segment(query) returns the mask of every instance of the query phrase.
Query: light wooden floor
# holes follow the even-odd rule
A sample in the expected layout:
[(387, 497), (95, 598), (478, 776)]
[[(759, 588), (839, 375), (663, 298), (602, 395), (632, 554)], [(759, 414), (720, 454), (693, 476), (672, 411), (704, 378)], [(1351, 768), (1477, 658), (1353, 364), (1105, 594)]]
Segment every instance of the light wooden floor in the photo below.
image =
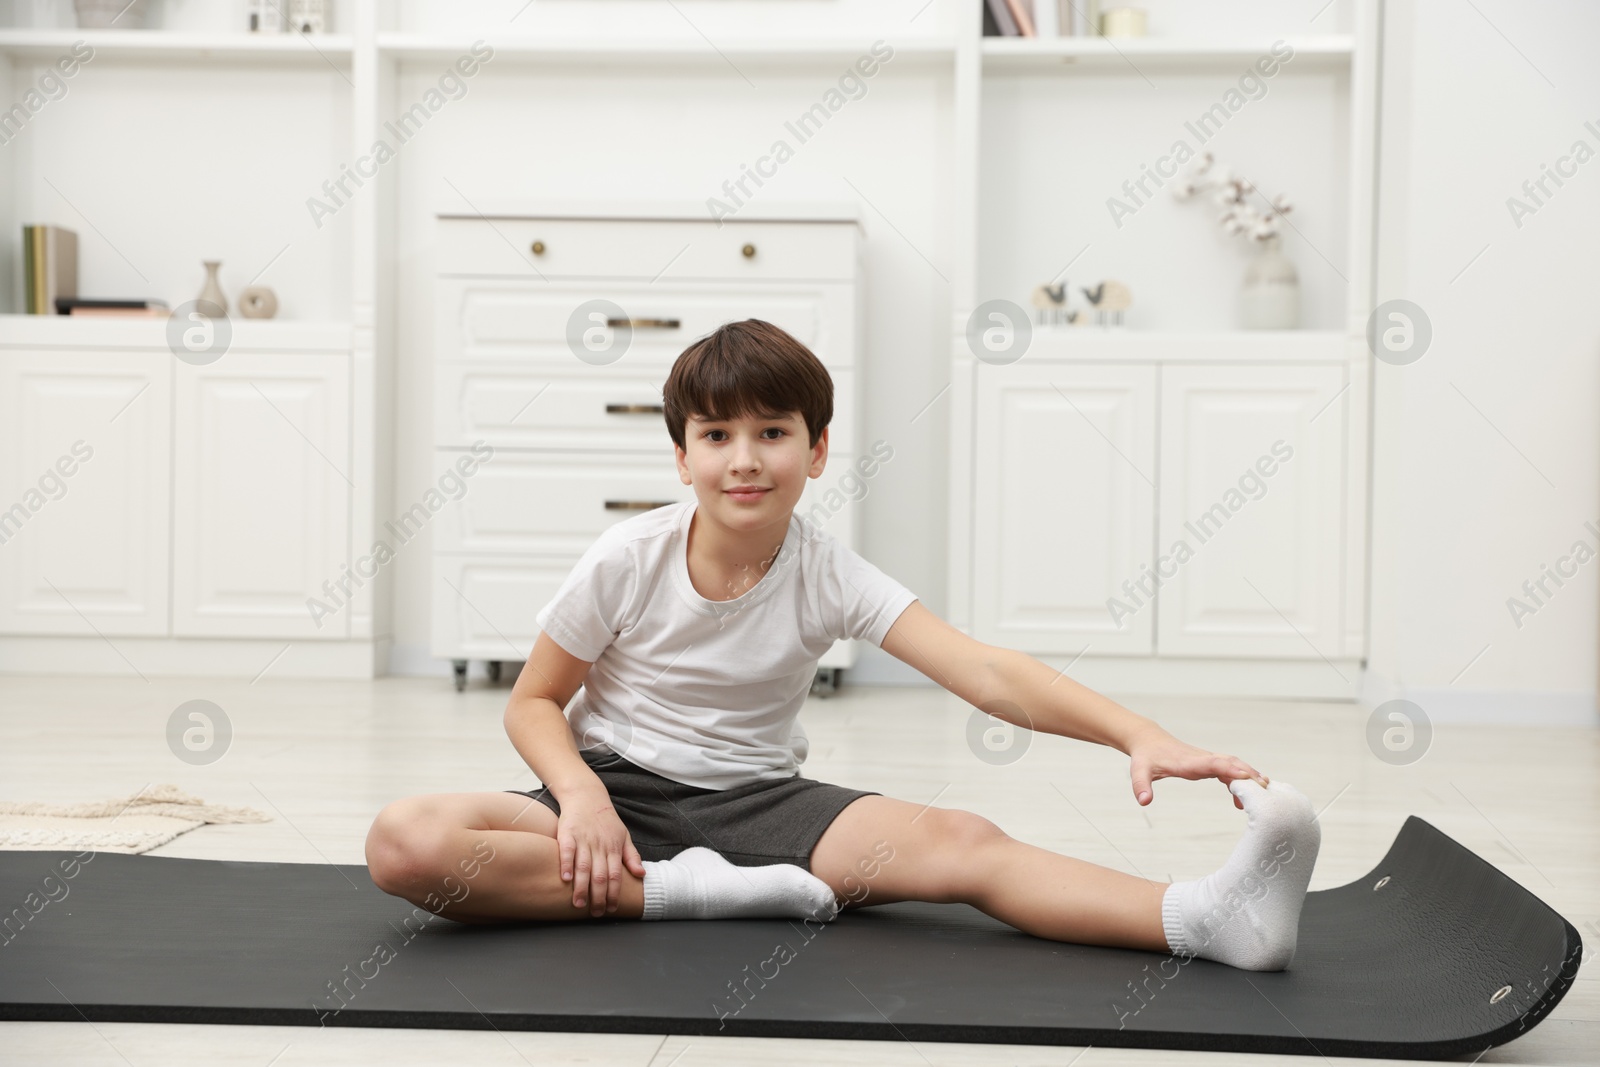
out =
[[(255, 806), (275, 817), (267, 824), (201, 827), (153, 854), (204, 858), (364, 863), (363, 840), (373, 816), (387, 801), (410, 793), (528, 788), (536, 781), (501, 732), (508, 682), (455, 694), (446, 680), (386, 679), (370, 683), (0, 677), (0, 798), (72, 802), (126, 795), (148, 784), (171, 782), (207, 801)], [(1348, 704), (1126, 698), (1124, 702), (1193, 744), (1236, 754), (1303, 790), (1322, 809), (1323, 844), (1311, 891), (1338, 886), (1368, 873), (1409, 813), (1420, 815), (1501, 868), (1566, 916), (1583, 933), (1589, 957), (1573, 991), (1533, 1033), (1483, 1055), (1479, 1063), (1600, 1064), (1600, 987), (1591, 958), (1600, 942), (1600, 736), (1589, 729), (1441, 724), (1425, 757), (1407, 768), (1385, 765), (1366, 750), (1364, 710)], [(942, 690), (859, 688), (809, 703), (802, 718), (813, 744), (807, 776), (981, 813), (1020, 839), (1154, 879), (1197, 877), (1221, 865), (1245, 820), (1216, 782), (1161, 781), (1150, 809), (1133, 802), (1125, 757), (1113, 750), (1040, 734), (1018, 763), (989, 767), (969, 753), (964, 738), (969, 708)], [(320, 1063), (614, 1064), (657, 1067), (747, 1063), (1078, 1065), (1238, 1062), (1238, 1056), (1097, 1048), (587, 1034), (82, 1023), (0, 1023), (0, 1060), (15, 1064), (288, 1066)], [(230, 716), (235, 736), (226, 757), (206, 768), (182, 764), (165, 747), (166, 720), (176, 706), (195, 697), (214, 701)], [(1304, 1065), (1302, 1057), (1273, 1057), (1272, 1062)]]

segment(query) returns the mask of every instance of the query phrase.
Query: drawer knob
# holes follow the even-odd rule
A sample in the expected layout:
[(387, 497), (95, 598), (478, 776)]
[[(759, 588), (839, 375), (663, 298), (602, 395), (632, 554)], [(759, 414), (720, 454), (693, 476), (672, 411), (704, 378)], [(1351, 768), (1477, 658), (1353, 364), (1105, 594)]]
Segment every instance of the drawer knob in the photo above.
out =
[(642, 501), (606, 500), (604, 505), (607, 510), (629, 510), (646, 511), (670, 505), (677, 502), (672, 500), (658, 501)]
[(535, 255), (542, 255), (545, 250), (545, 243), (541, 240), (536, 240), (532, 242), (531, 249)]
[(756, 249), (754, 245), (746, 242), (741, 249), (742, 253), (745, 258), (753, 258), (756, 253)]
[(606, 413), (630, 413), (653, 414), (664, 414), (664, 405), (660, 404), (606, 403)]

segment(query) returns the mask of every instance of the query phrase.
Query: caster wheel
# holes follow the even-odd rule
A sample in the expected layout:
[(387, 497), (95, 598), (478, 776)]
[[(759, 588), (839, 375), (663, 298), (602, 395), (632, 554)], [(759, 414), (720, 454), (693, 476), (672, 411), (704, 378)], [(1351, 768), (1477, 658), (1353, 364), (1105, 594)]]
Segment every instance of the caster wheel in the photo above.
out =
[(491, 660), (486, 663), (487, 676), (491, 683), (499, 683), (501, 676), (501, 661)]
[(454, 682), (454, 687), (457, 692), (462, 692), (466, 688), (468, 660), (453, 660)]
[(840, 668), (818, 668), (810, 690), (811, 695), (824, 699), (837, 691)]

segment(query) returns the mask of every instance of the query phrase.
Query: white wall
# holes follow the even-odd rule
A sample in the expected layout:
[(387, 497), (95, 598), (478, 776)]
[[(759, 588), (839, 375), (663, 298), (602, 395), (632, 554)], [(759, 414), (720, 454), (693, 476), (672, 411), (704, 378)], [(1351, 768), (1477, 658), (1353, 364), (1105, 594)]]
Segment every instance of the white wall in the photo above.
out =
[[(1434, 718), (1479, 716), (1593, 720), (1596, 684), (1598, 560), (1590, 560), (1517, 626), (1506, 601), (1581, 540), (1600, 549), (1586, 522), (1600, 523), (1597, 501), (1597, 357), (1600, 347), (1600, 78), (1590, 48), (1600, 36), (1600, 6), (1586, 1), (1391, 0), (1387, 19), (1379, 214), (1378, 301), (1403, 296), (1422, 307), (1433, 323), (1433, 345), (1417, 363), (1376, 367), (1370, 699), (1407, 696)], [(1597, 153), (1518, 226), (1505, 203), (1580, 140)]]

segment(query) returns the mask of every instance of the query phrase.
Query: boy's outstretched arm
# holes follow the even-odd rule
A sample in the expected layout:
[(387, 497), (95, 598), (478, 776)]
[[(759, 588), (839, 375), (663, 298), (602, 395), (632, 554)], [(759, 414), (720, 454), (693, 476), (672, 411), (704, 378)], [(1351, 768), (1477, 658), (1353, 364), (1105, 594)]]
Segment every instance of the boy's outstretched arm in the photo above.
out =
[[(1181, 742), (1154, 722), (1079, 684), (1027, 654), (978, 642), (938, 617), (918, 599), (905, 609), (887, 633), (881, 647), (967, 702), (989, 714), (1020, 727), (1103, 744), (1130, 755), (1132, 785), (1138, 803), (1145, 806), (1153, 800), (1152, 781), (1175, 776), (1190, 780), (1216, 778), (1225, 788), (1232, 780), (1250, 778), (1265, 786), (1267, 780), (1248, 764), (1234, 756), (1215, 753)], [(1244, 806), (1229, 793), (1236, 808)]]

